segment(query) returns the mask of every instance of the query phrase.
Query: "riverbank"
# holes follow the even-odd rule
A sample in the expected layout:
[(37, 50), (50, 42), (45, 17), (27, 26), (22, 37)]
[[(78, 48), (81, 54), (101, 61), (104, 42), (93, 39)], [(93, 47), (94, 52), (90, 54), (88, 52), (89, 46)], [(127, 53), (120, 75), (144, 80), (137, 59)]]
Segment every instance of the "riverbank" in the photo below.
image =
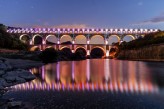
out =
[(136, 49), (128, 50), (121, 50), (118, 55), (117, 58), (118, 59), (128, 60), (141, 61), (151, 61), (160, 62), (158, 61), (162, 62), (160, 61), (164, 62), (164, 44), (153, 44), (155, 45), (151, 45)]
[(36, 78), (35, 77), (32, 73), (25, 69), (28, 69), (34, 67), (42, 66), (43, 64), (42, 62), (29, 60), (17, 59), (12, 59), (4, 58), (0, 57), (0, 108), (14, 107), (16, 106), (21, 107), (22, 103), (22, 102), (15, 101), (12, 99), (7, 99), (9, 100), (3, 99), (2, 100), (3, 95), (7, 92), (8, 88), (14, 85), (24, 83), (32, 80)]

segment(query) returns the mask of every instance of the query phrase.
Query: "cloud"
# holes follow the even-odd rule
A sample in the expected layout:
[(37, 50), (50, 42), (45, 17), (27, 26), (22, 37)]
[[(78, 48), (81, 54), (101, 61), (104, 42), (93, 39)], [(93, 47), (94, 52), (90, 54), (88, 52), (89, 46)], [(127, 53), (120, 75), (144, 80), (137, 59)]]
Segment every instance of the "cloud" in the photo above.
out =
[(143, 2), (138, 2), (138, 6), (142, 6), (143, 4)]
[[(48, 22), (43, 22), (39, 24), (25, 24), (27, 23), (21, 24), (17, 23), (17, 24), (10, 25), (10, 26), (17, 27), (23, 27), (26, 28), (24, 27), (31, 28), (29, 27), (38, 28), (91, 28), (91, 27), (85, 24), (68, 24), (56, 25), (52, 25)], [(38, 22), (42, 21), (38, 19)]]
[(164, 23), (164, 13), (160, 14), (162, 15), (156, 16), (147, 20), (142, 21), (134, 24), (135, 25), (142, 25), (153, 24)]
[(65, 24), (61, 25), (54, 26), (52, 27), (59, 28), (87, 28), (89, 27), (85, 24)]

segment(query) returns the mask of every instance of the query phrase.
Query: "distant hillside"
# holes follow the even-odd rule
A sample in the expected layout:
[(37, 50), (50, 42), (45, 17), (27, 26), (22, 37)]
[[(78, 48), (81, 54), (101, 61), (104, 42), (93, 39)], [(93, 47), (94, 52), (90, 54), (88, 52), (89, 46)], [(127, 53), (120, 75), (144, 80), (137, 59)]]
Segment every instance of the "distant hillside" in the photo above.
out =
[(128, 42), (123, 42), (119, 45), (117, 45), (118, 49), (118, 50), (115, 56), (113, 56), (118, 58), (119, 59), (139, 60), (148, 60), (155, 61), (156, 60), (160, 61), (164, 61), (163, 58), (164, 60), (164, 31), (157, 31), (159, 32), (147, 34), (145, 37), (141, 38), (139, 38), (135, 40)]
[(142, 38), (142, 37), (139, 38), (135, 40), (133, 40), (129, 42), (122, 42), (119, 47), (121, 50), (127, 50), (136, 49), (151, 45), (155, 44), (159, 44), (164, 43), (164, 31), (157, 31), (159, 32), (147, 34), (146, 36)]
[(20, 40), (13, 37), (14, 36), (6, 32), (7, 27), (5, 25), (1, 24), (0, 25), (0, 48), (12, 49), (21, 50), (27, 50), (28, 46), (20, 41)]

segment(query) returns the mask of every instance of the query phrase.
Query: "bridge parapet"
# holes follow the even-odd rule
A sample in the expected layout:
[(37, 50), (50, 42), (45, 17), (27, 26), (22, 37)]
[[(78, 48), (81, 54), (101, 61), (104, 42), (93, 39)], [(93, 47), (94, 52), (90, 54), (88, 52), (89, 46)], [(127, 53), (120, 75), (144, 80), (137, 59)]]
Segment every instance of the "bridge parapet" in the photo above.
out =
[(29, 33), (34, 34), (43, 34), (41, 33), (47, 34), (45, 33), (50, 34), (147, 34), (149, 33), (156, 32), (159, 30), (157, 29), (111, 29), (113, 28), (109, 29), (87, 29), (83, 28), (83, 29), (81, 28), (77, 29), (79, 28), (74, 29), (70, 28), (71, 29), (67, 28), (9, 28), (8, 27), (7, 32), (12, 33), (31, 34)]

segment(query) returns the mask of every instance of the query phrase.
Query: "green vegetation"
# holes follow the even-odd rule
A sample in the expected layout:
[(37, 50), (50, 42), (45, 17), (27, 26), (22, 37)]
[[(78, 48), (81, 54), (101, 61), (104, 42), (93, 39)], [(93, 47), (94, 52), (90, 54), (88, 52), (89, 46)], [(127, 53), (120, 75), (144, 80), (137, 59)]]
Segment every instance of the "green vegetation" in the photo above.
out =
[(145, 37), (141, 38), (139, 38), (135, 40), (128, 42), (123, 42), (119, 45), (119, 49), (122, 50), (128, 50), (142, 48), (142, 47), (151, 45), (156, 44), (164, 43), (164, 31), (157, 31), (159, 32), (147, 34)]
[(5, 25), (1, 24), (0, 25), (0, 48), (12, 49), (21, 50), (27, 50), (28, 46), (19, 40), (20, 39), (14, 38), (14, 35), (12, 35), (6, 32), (7, 27)]

